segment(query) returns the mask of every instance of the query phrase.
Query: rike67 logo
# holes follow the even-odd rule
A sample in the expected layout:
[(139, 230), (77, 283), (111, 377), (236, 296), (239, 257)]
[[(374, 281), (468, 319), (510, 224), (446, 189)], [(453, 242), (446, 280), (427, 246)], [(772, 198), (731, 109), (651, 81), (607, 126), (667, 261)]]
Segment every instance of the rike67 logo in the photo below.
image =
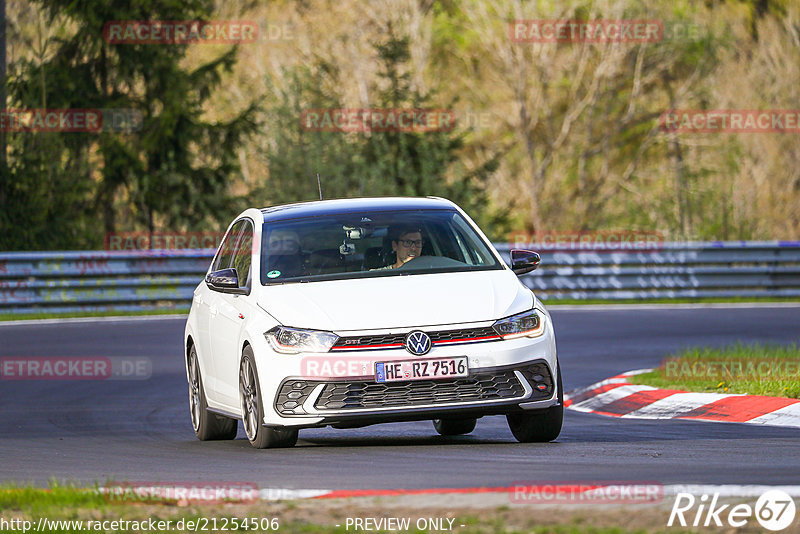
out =
[(678, 493), (668, 521), (667, 526), (679, 525), (683, 527), (690, 525), (696, 527), (702, 526), (707, 527), (743, 527), (754, 518), (764, 529), (771, 531), (781, 531), (793, 524), (796, 513), (796, 506), (792, 497), (782, 490), (774, 489), (765, 492), (759, 497), (754, 506), (745, 503), (735, 504), (719, 504), (720, 494), (715, 492), (711, 497), (706, 493), (697, 498), (689, 493)]

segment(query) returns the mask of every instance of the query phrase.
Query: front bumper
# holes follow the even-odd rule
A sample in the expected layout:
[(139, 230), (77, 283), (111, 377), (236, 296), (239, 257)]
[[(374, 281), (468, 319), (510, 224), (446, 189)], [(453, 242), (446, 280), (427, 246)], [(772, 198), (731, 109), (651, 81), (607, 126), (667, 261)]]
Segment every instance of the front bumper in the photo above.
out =
[[(547, 324), (545, 332), (540, 337), (459, 344), (436, 344), (424, 358), (442, 358), (466, 356), (469, 362), (468, 377), (380, 383), (374, 379), (374, 364), (359, 365), (362, 360), (378, 361), (409, 360), (409, 354), (405, 349), (369, 350), (334, 354), (330, 353), (292, 356), (280, 355), (261, 366), (275, 371), (261, 376), (265, 403), (264, 425), (272, 426), (313, 427), (328, 426), (361, 426), (376, 423), (431, 419), (446, 417), (473, 417), (546, 409), (558, 403), (556, 346), (551, 324)], [(325, 368), (337, 369), (336, 363), (351, 363), (356, 360), (358, 371), (330, 375), (309, 373), (311, 362)], [(470, 325), (479, 328), (487, 325)]]
[(544, 409), (559, 403), (555, 374), (544, 360), (539, 359), (525, 364), (473, 370), (467, 377), (448, 379), (379, 383), (368, 379), (324, 380), (309, 380), (301, 377), (284, 379), (274, 400), (273, 408), (281, 417), (293, 419), (294, 425), (303, 424), (303, 420), (309, 418), (321, 418), (316, 425), (357, 425), (359, 421), (363, 423), (415, 420), (449, 416), (478, 416), (518, 412), (522, 409)]
[(447, 379), (379, 383), (372, 380), (309, 380), (301, 378), (289, 378), (283, 382), (275, 399), (274, 408), (283, 417), (305, 416), (356, 415), (363, 413), (388, 412), (399, 410), (436, 408), (444, 406), (478, 403), (482, 405), (502, 403), (510, 401), (546, 400), (553, 396), (554, 388), (553, 376), (543, 359), (523, 365), (473, 370), (467, 377)]

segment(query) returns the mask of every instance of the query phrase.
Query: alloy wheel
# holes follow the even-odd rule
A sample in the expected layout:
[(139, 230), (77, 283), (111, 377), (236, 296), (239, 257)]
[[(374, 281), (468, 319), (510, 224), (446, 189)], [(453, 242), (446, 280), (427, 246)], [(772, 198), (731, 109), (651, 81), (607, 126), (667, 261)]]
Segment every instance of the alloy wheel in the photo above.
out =
[(243, 422), (247, 437), (251, 440), (255, 440), (258, 428), (258, 396), (255, 385), (255, 378), (252, 367), (248, 359), (244, 359), (241, 366), (240, 373), (240, 397), (242, 406), (243, 418)]
[(191, 350), (189, 358), (189, 377), (190, 381), (189, 388), (189, 400), (192, 423), (194, 431), (197, 432), (200, 425), (200, 383), (198, 363), (195, 351)]

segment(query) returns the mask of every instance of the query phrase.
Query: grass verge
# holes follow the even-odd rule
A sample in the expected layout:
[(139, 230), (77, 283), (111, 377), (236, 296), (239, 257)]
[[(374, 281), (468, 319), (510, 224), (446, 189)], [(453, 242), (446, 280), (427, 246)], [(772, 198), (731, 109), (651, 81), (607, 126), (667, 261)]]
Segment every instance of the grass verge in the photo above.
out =
[(800, 398), (800, 347), (794, 344), (789, 346), (752, 344), (739, 344), (720, 349), (704, 347), (692, 348), (666, 358), (658, 368), (648, 373), (632, 376), (629, 381), (638, 384), (648, 385), (663, 389), (676, 389), (686, 391), (744, 394), (794, 398)]
[(10, 313), (0, 314), (0, 321), (36, 320), (45, 319), (79, 318), (92, 317), (117, 317), (138, 316), (169, 315), (188, 314), (190, 308), (170, 308), (168, 309), (147, 310), (133, 311), (116, 311), (110, 310), (106, 311), (57, 313), (45, 312), (19, 313)]
[[(458, 534), (532, 533), (537, 534), (603, 534), (685, 532), (680, 528), (666, 528), (670, 502), (657, 506), (638, 506), (635, 514), (623, 507), (595, 507), (575, 506), (557, 509), (550, 505), (543, 507), (527, 505), (497, 505), (472, 509), (449, 499), (419, 507), (398, 502), (370, 498), (256, 502), (248, 504), (122, 503), (110, 501), (95, 489), (51, 483), (49, 489), (6, 485), (0, 487), (0, 522), (5, 521), (7, 526), (0, 526), (0, 531), (34, 531), (46, 520), (44, 532), (74, 533), (87, 532), (183, 532), (204, 531), (277, 532), (335, 534), (365, 531), (347, 524), (348, 518), (408, 518), (411, 527), (401, 532), (440, 532), (445, 530)], [(449, 528), (417, 528), (418, 521), (426, 521), (436, 518)], [(247, 529), (241, 525), (246, 519)]]

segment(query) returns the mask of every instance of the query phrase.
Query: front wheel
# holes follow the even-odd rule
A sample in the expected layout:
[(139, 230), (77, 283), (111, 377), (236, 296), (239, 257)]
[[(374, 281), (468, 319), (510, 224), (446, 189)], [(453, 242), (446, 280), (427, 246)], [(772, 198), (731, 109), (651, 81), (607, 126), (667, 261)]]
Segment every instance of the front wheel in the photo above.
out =
[(453, 436), (467, 434), (471, 432), (475, 429), (477, 420), (476, 418), (467, 418), (465, 419), (437, 419), (433, 420), (435, 430), (442, 436)]
[(537, 413), (507, 414), (507, 422), (512, 433), (518, 442), (548, 442), (556, 439), (561, 431), (563, 419), (563, 392), (560, 365), (558, 365), (557, 377), (558, 399), (558, 405)]
[(247, 346), (244, 350), (241, 362), (239, 375), (240, 387), (240, 398), (242, 409), (243, 425), (247, 436), (252, 446), (259, 449), (283, 447), (291, 447), (295, 445), (298, 438), (298, 430), (284, 427), (267, 427), (263, 425), (264, 415), (263, 403), (260, 394), (260, 385), (253, 352), (251, 347)]
[(208, 411), (206, 398), (202, 381), (196, 350), (193, 345), (190, 350), (188, 359), (189, 383), (189, 402), (192, 425), (198, 439), (203, 441), (210, 440), (228, 440), (235, 439), (238, 431), (238, 420), (215, 414)]

